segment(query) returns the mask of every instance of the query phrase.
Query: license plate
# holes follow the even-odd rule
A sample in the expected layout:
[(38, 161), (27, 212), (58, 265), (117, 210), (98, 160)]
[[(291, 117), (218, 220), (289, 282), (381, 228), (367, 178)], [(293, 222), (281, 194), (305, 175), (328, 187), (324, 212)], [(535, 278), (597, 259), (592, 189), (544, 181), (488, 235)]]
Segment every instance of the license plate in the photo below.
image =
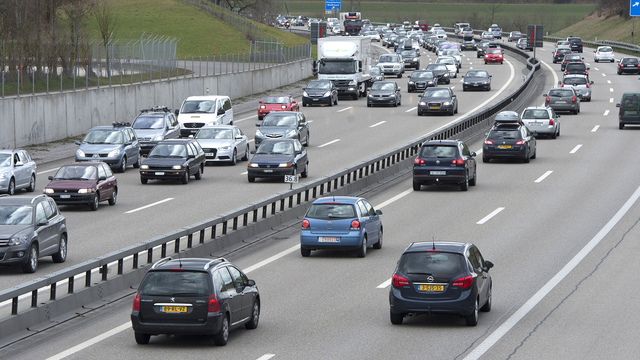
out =
[(556, 101), (557, 104), (565, 104), (568, 102), (564, 101)]
[(187, 311), (187, 307), (185, 306), (162, 306), (161, 308), (161, 312), (166, 313), (186, 313)]
[(205, 156), (209, 157), (213, 157), (213, 153), (205, 153)]
[(438, 110), (441, 108), (438, 106), (431, 106), (430, 109), (433, 110)]
[(318, 237), (318, 242), (331, 242), (335, 243), (340, 242), (340, 238), (338, 237)]
[(532, 126), (542, 126), (542, 123), (540, 122), (530, 122), (529, 124)]
[(478, 84), (473, 84), (473, 86), (478, 86)]
[(419, 285), (419, 291), (435, 291), (440, 292), (444, 291), (444, 285)]
[(446, 175), (446, 171), (430, 171), (430, 175)]
[(271, 173), (274, 171), (270, 169), (265, 169), (264, 172), (267, 173)]
[(628, 115), (634, 114), (636, 114), (639, 113), (635, 110), (627, 110), (626, 109), (625, 114), (630, 114)]
[(498, 145), (498, 148), (501, 149), (510, 149), (511, 147), (511, 145)]
[(67, 199), (71, 197), (70, 195), (60, 195), (60, 198), (65, 199)]
[(162, 172), (155, 172), (155, 175), (160, 176), (164, 175), (166, 173)]
[(318, 101), (320, 99), (311, 99), (314, 101)]
[(199, 130), (192, 130), (189, 132), (194, 133), (195, 133)]

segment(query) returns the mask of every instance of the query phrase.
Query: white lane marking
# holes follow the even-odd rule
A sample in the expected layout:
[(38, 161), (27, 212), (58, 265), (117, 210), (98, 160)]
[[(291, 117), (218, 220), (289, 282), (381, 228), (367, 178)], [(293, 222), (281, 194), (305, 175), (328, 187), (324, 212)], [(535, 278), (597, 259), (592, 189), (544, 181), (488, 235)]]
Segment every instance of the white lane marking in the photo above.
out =
[(470, 69), (473, 69), (473, 67), (470, 67)]
[(414, 108), (411, 108), (405, 111), (406, 113), (407, 111), (407, 113), (415, 110), (416, 109), (418, 108), (416, 107), (412, 107)]
[(460, 79), (459, 81), (461, 84), (464, 80), (465, 79)]
[(602, 76), (606, 76), (606, 74), (604, 73), (602, 73)]
[[(599, 68), (593, 68), (597, 71), (599, 71)], [(603, 75), (604, 75), (604, 74), (603, 73)]]
[(248, 171), (246, 171), (242, 173), (239, 174), (242, 175), (247, 175), (248, 173)]
[(252, 139), (248, 140), (248, 143), (256, 141), (254, 140), (256, 139)]
[(611, 84), (611, 80), (607, 80), (607, 83), (610, 84)]
[(338, 113), (341, 112), (354, 108), (352, 107), (348, 107), (337, 111)]
[(62, 352), (48, 358), (45, 360), (59, 360), (76, 353), (93, 345), (97, 343), (121, 332), (128, 329), (131, 329), (131, 323), (127, 322), (115, 328), (93, 338), (77, 345)]
[(383, 121), (379, 122), (368, 127), (372, 128), (382, 124), (386, 123), (386, 121)]
[(245, 273), (248, 273), (262, 267), (283, 257), (291, 253), (300, 249), (300, 245), (296, 243), (296, 245), (289, 248), (264, 260), (261, 261), (249, 267), (244, 270)]
[(258, 360), (267, 360), (272, 358), (276, 355), (274, 354), (266, 354), (257, 359)]
[(391, 283), (392, 279), (390, 278), (376, 287), (379, 289), (383, 289), (391, 285)]
[(478, 156), (478, 155), (482, 154), (483, 150), (484, 149), (480, 149), (476, 151), (476, 155)]
[(570, 154), (573, 154), (577, 152), (582, 146), (582, 144), (580, 144), (578, 145), (570, 151)]
[(536, 183), (540, 183), (541, 182), (553, 172), (554, 171), (548, 171), (545, 173), (536, 180), (534, 182)]
[(477, 224), (483, 224), (499, 213), (506, 208), (502, 207), (498, 207), (498, 208), (488, 215), (476, 223)]
[(235, 120), (234, 123), (234, 124), (240, 122), (254, 118), (258, 116), (257, 113), (256, 115), (250, 116), (239, 120)]
[(318, 148), (321, 148), (337, 142), (341, 140), (340, 139), (337, 139), (333, 140), (329, 142), (322, 145), (318, 146)]
[(50, 169), (42, 171), (37, 173), (37, 175), (39, 175), (50, 172), (56, 171), (60, 168), (53, 168), (55, 169)]
[(614, 89), (612, 88), (610, 88), (610, 92), (614, 92)]
[(170, 201), (174, 199), (175, 198), (166, 198), (166, 199), (150, 204), (139, 208), (124, 212), (126, 213), (124, 214), (128, 214), (132, 213), (145, 209), (158, 205), (162, 203)]
[(491, 334), (468, 355), (463, 360), (477, 360), (484, 354), (508, 332), (554, 289), (601, 241), (616, 225), (625, 215), (634, 204), (640, 197), (640, 186), (604, 227), (550, 280), (496, 330)]
[(591, 132), (595, 132), (599, 129), (600, 125), (598, 125), (594, 126), (594, 127), (591, 131)]
[(314, 120), (307, 120), (308, 123), (310, 123), (314, 122)]
[(543, 64), (550, 70), (552, 74), (554, 79), (552, 88), (553, 87), (558, 83), (558, 77), (556, 73), (552, 67), (547, 63), (543, 61), (541, 61), (542, 63)]
[(609, 102), (612, 103), (614, 102), (614, 98), (610, 98)]
[(451, 89), (454, 89), (455, 87), (456, 86), (452, 86)]
[(379, 209), (392, 203), (409, 194), (413, 192), (413, 189), (410, 189), (405, 191), (383, 202), (376, 207), (374, 208)]
[(603, 116), (607, 116), (609, 114), (610, 110), (605, 110), (605, 113), (604, 111)]

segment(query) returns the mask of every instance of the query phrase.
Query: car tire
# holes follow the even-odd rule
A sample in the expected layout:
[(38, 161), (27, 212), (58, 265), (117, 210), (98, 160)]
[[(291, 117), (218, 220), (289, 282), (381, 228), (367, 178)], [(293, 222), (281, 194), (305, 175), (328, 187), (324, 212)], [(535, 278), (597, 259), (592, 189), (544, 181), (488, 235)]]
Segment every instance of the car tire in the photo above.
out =
[(62, 234), (60, 237), (58, 251), (54, 254), (52, 255), (52, 259), (54, 263), (62, 263), (66, 261), (67, 253), (67, 239), (66, 234)]
[(12, 178), (11, 178), (8, 185), (7, 190), (8, 195), (12, 196), (15, 195), (15, 190), (16, 192), (15, 185), (15, 180)]
[(227, 344), (229, 333), (229, 320), (227, 315), (225, 314), (223, 317), (221, 330), (217, 333), (213, 335), (213, 340), (216, 346), (224, 346)]
[(252, 309), (252, 314), (250, 319), (249, 322), (245, 323), (245, 328), (248, 329), (256, 329), (258, 325), (259, 321), (260, 311), (260, 304), (259, 300), (255, 299)]
[(397, 78), (402, 78), (402, 73), (399, 73), (397, 76)]
[(534, 150), (534, 152), (532, 156), (531, 155), (531, 159), (536, 159), (537, 155), (537, 146)]
[(108, 202), (110, 206), (112, 206), (116, 204), (117, 198), (117, 188), (114, 188), (114, 190), (111, 197), (109, 198)]
[(551, 135), (551, 139), (556, 139), (557, 137), (557, 132), (555, 132)]
[(190, 176), (189, 173), (190, 172), (189, 168), (187, 168), (184, 174), (181, 179), (181, 183), (184, 184), (188, 184)]
[(32, 174), (30, 179), (29, 186), (26, 190), (28, 192), (34, 192), (35, 190), (36, 182), (36, 178), (35, 174)]
[(492, 287), (490, 286), (488, 291), (488, 295), (487, 300), (484, 305), (480, 308), (480, 311), (485, 312), (490, 312), (492, 305)]
[(368, 101), (367, 103), (367, 107), (371, 107), (372, 106)]
[(337, 107), (338, 103), (338, 98), (336, 95), (336, 98), (334, 102), (334, 106), (335, 104)]
[(204, 171), (203, 169), (203, 165), (202, 165), (198, 167), (198, 172), (194, 175), (196, 180), (201, 180)]
[(144, 345), (148, 344), (151, 336), (150, 334), (146, 334), (135, 332), (134, 335), (135, 339), (137, 344)]
[(146, 178), (140, 177), (141, 184), (146, 184), (148, 183), (148, 179)]
[[(263, 116), (258, 116), (258, 120), (263, 120)], [(306, 106), (303, 102), (303, 107)]]
[(490, 158), (483, 156), (482, 159), (483, 163), (487, 163), (490, 162)]
[(392, 324), (397, 325), (401, 325), (403, 321), (404, 316), (401, 314), (394, 314), (391, 310), (390, 312), (390, 320)]
[(255, 177), (249, 176), (248, 177), (248, 182), (253, 183), (255, 182)]
[(303, 178), (307, 178), (308, 176), (308, 163), (306, 163), (304, 169), (302, 173), (301, 171), (301, 177)]
[(463, 183), (460, 184), (460, 187), (461, 191), (468, 191), (469, 187), (469, 177), (467, 173), (466, 175)]
[(240, 159), (243, 161), (247, 161), (249, 159), (250, 149), (248, 145), (247, 144), (247, 148), (246, 146), (245, 152), (242, 158)]
[(397, 105), (400, 106), (401, 106), (401, 98), (400, 98)]
[(530, 154), (529, 151), (523, 160), (524, 163), (530, 163)]
[(137, 159), (136, 161), (133, 165), (134, 168), (140, 168), (141, 162), (141, 156), (139, 152), (138, 153)]
[(596, 62), (597, 64), (598, 60), (597, 58), (596, 58), (594, 58), (594, 62)]
[(310, 131), (309, 133), (308, 131), (307, 136), (304, 146), (307, 147), (310, 145)]
[(22, 269), (24, 273), (35, 273), (38, 267), (38, 248), (37, 244), (31, 244), (28, 254), (27, 261), (22, 265)]
[(422, 190), (421, 189), (421, 184), (419, 182), (415, 182), (414, 180), (413, 185), (413, 190), (416, 191)]
[(306, 107), (307, 105), (304, 101), (303, 103), (303, 107)]
[(465, 316), (465, 321), (467, 326), (476, 326), (478, 322), (479, 313), (478, 304), (478, 300), (474, 301), (474, 306), (472, 314), (468, 316)]
[(99, 205), (99, 192), (96, 192), (94, 197), (92, 201), (89, 205), (91, 210), (94, 211), (95, 211), (98, 209)]
[(419, 109), (417, 112), (418, 117), (419, 116), (423, 116), (423, 114)]
[(477, 182), (477, 169), (474, 169), (474, 175), (473, 179), (470, 179), (469, 181), (469, 185), (472, 186), (476, 186)]
[(624, 124), (623, 123), (619, 123), (619, 129), (624, 129)]
[(333, 101), (330, 97), (330, 100), (328, 106), (331, 107), (333, 106)]
[(367, 235), (365, 234), (363, 238), (361, 246), (356, 251), (356, 256), (362, 258), (366, 257), (367, 247)]
[(394, 101), (393, 107), (398, 107), (398, 103)]
[(234, 148), (234, 150), (231, 159), (229, 163), (230, 166), (235, 166), (237, 163), (237, 148)]
[(407, 91), (408, 93), (412, 93), (411, 89), (408, 87), (407, 86)]
[(309, 257), (311, 253), (311, 250), (310, 249), (306, 249), (301, 247), (300, 249), (301, 253), (301, 256), (304, 257)]
[(121, 164), (117, 170), (117, 172), (122, 173), (124, 173), (126, 170), (126, 156), (124, 156), (121, 161)]
[(381, 228), (379, 231), (379, 240), (374, 245), (373, 243), (373, 248), (376, 249), (381, 249), (383, 244), (383, 231)]

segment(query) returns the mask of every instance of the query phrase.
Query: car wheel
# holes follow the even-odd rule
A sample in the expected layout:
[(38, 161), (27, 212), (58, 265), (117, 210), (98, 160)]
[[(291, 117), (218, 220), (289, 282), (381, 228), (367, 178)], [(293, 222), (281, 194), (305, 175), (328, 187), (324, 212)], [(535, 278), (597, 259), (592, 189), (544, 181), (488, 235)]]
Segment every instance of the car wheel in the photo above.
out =
[(303, 103), (303, 107), (306, 107), (307, 105), (304, 101)]
[(109, 198), (108, 203), (112, 206), (116, 204), (117, 198), (117, 188), (114, 188), (114, 190), (112, 194), (111, 198)]
[(371, 107), (372, 106), (368, 101), (367, 103), (367, 107)]
[(594, 62), (596, 62), (597, 64), (598, 60), (597, 58), (596, 58), (594, 58)]
[(470, 179), (469, 181), (469, 185), (472, 186), (476, 186), (477, 182), (477, 169), (474, 169), (474, 175), (473, 179)]
[(401, 314), (394, 314), (391, 310), (390, 312), (390, 319), (391, 323), (395, 325), (399, 325), (402, 324), (404, 316)]
[(250, 149), (248, 145), (247, 146), (244, 153), (243, 157), (240, 159), (243, 161), (247, 161), (249, 159)]
[(475, 303), (474, 301), (474, 306), (472, 314), (468, 316), (465, 316), (465, 321), (468, 326), (476, 326), (478, 322), (478, 315), (479, 317), (478, 310), (478, 301), (477, 299)]
[(492, 305), (492, 288), (491, 285), (488, 291), (488, 295), (486, 303), (480, 308), (480, 311), (485, 312), (490, 312)]
[(95, 211), (98, 209), (99, 203), (99, 192), (96, 192), (94, 197), (92, 201), (89, 205), (91, 210), (94, 211)]
[(398, 103), (394, 101), (393, 107), (397, 107), (398, 105)]
[(526, 155), (524, 159), (523, 160), (524, 163), (529, 163), (530, 161), (530, 155), (529, 151), (531, 150), (529, 150)]
[(619, 129), (624, 129), (624, 124), (623, 123), (619, 123)]
[(124, 173), (126, 170), (126, 156), (122, 158), (120, 167), (118, 168), (117, 172), (122, 173)]
[(613, 62), (612, 63), (616, 60), (613, 59), (609, 62)]
[(408, 86), (407, 91), (408, 93), (412, 93), (412, 91)]
[(413, 190), (415, 191), (419, 191), (421, 188), (421, 184), (419, 182), (415, 182), (414, 180), (413, 185)]
[(137, 344), (139, 344), (143, 345), (148, 344), (151, 335), (149, 334), (145, 334), (136, 332), (134, 333), (135, 339)]
[(198, 170), (196, 174), (194, 175), (196, 180), (200, 180), (202, 179), (203, 171), (203, 165), (202, 165), (198, 167)]
[[(263, 116), (258, 116), (258, 120), (263, 120)], [(303, 102), (303, 106), (307, 106), (304, 104)]]
[(307, 136), (304, 146), (307, 147), (310, 145), (310, 132), (307, 132)]
[(7, 190), (7, 193), (12, 196), (13, 195), (15, 195), (15, 180), (12, 178), (9, 183)]
[(417, 112), (418, 117), (419, 116), (423, 116), (423, 114), (419, 109)]
[(141, 156), (139, 152), (138, 153), (137, 159), (136, 161), (133, 165), (134, 168), (140, 168), (141, 162)]
[(311, 253), (311, 250), (310, 249), (306, 249), (301, 247), (300, 249), (301, 251), (301, 256), (304, 257), (309, 257)]
[(338, 97), (336, 96), (334, 103), (334, 105), (336, 105), (337, 107), (338, 103)]
[(249, 176), (248, 177), (248, 182), (252, 183), (255, 182), (255, 177)]
[(22, 264), (22, 269), (24, 273), (35, 273), (38, 267), (38, 248), (36, 244), (32, 244), (29, 250), (26, 263)]
[(359, 249), (357, 250), (356, 251), (356, 256), (362, 258), (366, 256), (367, 248), (367, 238), (366, 233), (363, 238), (362, 243)]
[(468, 191), (469, 187), (469, 177), (467, 173), (464, 180), (464, 181), (460, 186), (461, 191)]
[(67, 255), (67, 238), (65, 234), (62, 234), (60, 237), (58, 251), (54, 254), (52, 255), (52, 259), (54, 263), (61, 263), (65, 262)]
[(331, 107), (333, 106), (333, 101), (330, 97), (330, 100), (328, 106)]
[(227, 344), (229, 332), (229, 323), (228, 316), (225, 314), (222, 321), (222, 325), (221, 330), (217, 333), (213, 335), (213, 339), (214, 343), (218, 346), (223, 346)]
[(250, 329), (256, 329), (258, 325), (259, 321), (260, 309), (260, 304), (258, 300), (256, 300), (253, 305), (252, 314), (250, 320), (245, 324), (245, 328)]
[(146, 184), (148, 183), (148, 179), (146, 178), (141, 177), (140, 180), (142, 184)]
[(26, 190), (28, 192), (34, 192), (35, 188), (36, 180), (35, 174), (32, 174), (30, 179), (29, 186)]
[(378, 242), (376, 242), (373, 246), (374, 249), (381, 249), (383, 244), (383, 231), (381, 228), (379, 231), (379, 237)]
[(307, 178), (308, 176), (308, 163), (306, 163), (303, 172), (301, 173), (301, 177), (303, 178)]
[(402, 73), (399, 73), (397, 76), (397, 78), (402, 78)]
[(483, 163), (488, 163), (490, 160), (490, 158), (483, 156), (482, 159)]
[(534, 150), (534, 152), (532, 156), (531, 155), (531, 159), (536, 159), (537, 155), (537, 146)]
[(235, 147), (231, 158), (229, 165), (233, 166), (237, 164), (237, 150)]
[(183, 184), (187, 184), (189, 182), (190, 174), (189, 175), (191, 169), (187, 168), (184, 174), (181, 179), (181, 183)]

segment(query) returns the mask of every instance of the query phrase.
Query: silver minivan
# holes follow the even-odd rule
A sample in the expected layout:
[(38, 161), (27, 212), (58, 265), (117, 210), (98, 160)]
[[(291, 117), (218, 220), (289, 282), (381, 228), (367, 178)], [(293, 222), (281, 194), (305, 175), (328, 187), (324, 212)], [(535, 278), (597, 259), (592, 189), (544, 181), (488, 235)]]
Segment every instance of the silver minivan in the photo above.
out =
[(548, 135), (553, 139), (560, 135), (560, 120), (559, 122), (560, 115), (556, 114), (552, 108), (548, 107), (528, 107), (523, 110), (520, 118), (525, 125), (529, 130), (531, 132), (537, 135)]
[(233, 125), (233, 108), (229, 96), (219, 95), (191, 96), (184, 100), (179, 110), (175, 111), (181, 129), (180, 136), (185, 137), (196, 134), (199, 129), (206, 125)]
[(14, 195), (17, 190), (25, 189), (29, 192), (34, 192), (36, 184), (36, 177), (37, 167), (35, 162), (30, 156), (26, 150), (22, 149), (0, 149), (0, 192), (8, 193), (10, 195)]
[(559, 80), (558, 84), (562, 87), (572, 87), (576, 92), (582, 96), (581, 101), (591, 101), (591, 89), (590, 85), (594, 85), (594, 81), (590, 81), (586, 75), (570, 74), (565, 76), (561, 83)]

